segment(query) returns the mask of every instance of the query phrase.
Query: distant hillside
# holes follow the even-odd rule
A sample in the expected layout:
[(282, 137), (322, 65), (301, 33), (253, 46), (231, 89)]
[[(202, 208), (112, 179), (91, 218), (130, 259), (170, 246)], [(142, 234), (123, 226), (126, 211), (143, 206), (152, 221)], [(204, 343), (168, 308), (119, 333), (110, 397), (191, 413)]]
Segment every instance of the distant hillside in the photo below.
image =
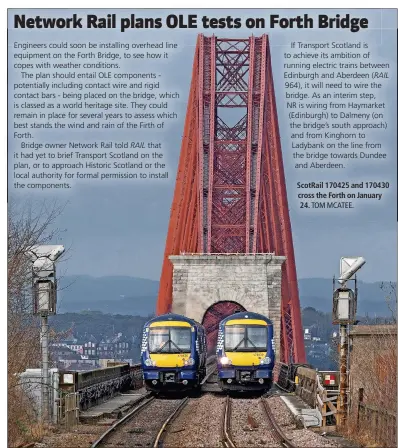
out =
[[(96, 310), (104, 313), (147, 316), (155, 311), (159, 283), (157, 281), (140, 278), (121, 276), (94, 277), (88, 276), (67, 276), (59, 280), (60, 286), (58, 313), (75, 312), (86, 310)], [(331, 279), (313, 278), (299, 279), (301, 307), (312, 307), (322, 312), (330, 312), (332, 305), (332, 283)], [(388, 283), (384, 292), (381, 288), (382, 282), (368, 283), (358, 281), (359, 294), (358, 307), (358, 314), (365, 315), (365, 314), (382, 316), (389, 315), (388, 309), (385, 298), (389, 292)]]
[(144, 323), (151, 317), (149, 316), (140, 316), (112, 315), (94, 311), (89, 311), (78, 313), (64, 313), (55, 315), (50, 317), (49, 322), (50, 326), (58, 332), (64, 332), (71, 329), (74, 337), (81, 340), (85, 340), (91, 335), (95, 337), (98, 341), (106, 337), (113, 337), (120, 332), (129, 339), (136, 338), (140, 339)]
[(93, 310), (100, 311), (104, 313), (146, 316), (154, 312), (157, 296), (159, 283), (156, 281), (140, 278), (121, 276), (93, 277), (89, 276), (66, 276), (59, 281), (60, 287), (58, 309), (59, 313), (74, 312), (78, 312), (84, 310)]
[[(391, 290), (389, 282), (382, 282), (366, 283), (362, 281), (357, 281), (358, 293), (358, 314), (363, 315), (367, 314), (381, 316), (390, 315), (386, 301), (386, 297), (391, 294)], [(319, 311), (326, 312), (331, 312), (333, 285), (332, 280), (320, 278), (308, 278), (299, 280), (299, 288), (301, 307), (312, 307)], [(392, 285), (396, 288), (396, 282)], [(393, 300), (396, 300), (395, 295)]]

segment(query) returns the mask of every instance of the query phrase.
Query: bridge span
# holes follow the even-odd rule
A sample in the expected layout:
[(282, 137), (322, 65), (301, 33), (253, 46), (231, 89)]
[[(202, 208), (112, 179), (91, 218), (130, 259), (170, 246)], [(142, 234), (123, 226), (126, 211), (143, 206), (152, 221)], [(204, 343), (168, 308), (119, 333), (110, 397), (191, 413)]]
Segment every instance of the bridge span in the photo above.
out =
[[(212, 342), (217, 323), (237, 309), (262, 310), (272, 313), (279, 328), (278, 357), (285, 362), (305, 362), (305, 355), (294, 253), (279, 132), (268, 36), (229, 39), (199, 35), (194, 56), (192, 77), (176, 183), (167, 237), (157, 305), (157, 314), (173, 311), (187, 311), (205, 324)], [(198, 254), (190, 257), (183, 254)]]

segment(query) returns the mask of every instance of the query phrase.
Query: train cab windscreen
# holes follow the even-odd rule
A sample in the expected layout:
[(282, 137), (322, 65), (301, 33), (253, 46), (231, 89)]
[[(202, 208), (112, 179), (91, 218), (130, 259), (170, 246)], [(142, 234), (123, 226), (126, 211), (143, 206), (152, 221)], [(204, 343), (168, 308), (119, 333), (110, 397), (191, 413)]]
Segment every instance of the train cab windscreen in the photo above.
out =
[(263, 351), (267, 350), (267, 326), (229, 325), (225, 327), (225, 351), (252, 351), (256, 350)]
[(191, 328), (175, 327), (157, 327), (155, 328), (150, 328), (148, 341), (149, 343), (149, 353), (191, 353)]

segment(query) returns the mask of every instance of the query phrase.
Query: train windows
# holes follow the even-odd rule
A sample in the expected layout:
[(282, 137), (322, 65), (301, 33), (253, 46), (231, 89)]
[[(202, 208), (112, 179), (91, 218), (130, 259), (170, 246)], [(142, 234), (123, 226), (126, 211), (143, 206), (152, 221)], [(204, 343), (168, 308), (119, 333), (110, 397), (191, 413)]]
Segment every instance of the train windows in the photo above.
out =
[(260, 350), (265, 351), (267, 348), (267, 328), (263, 326), (246, 326), (233, 325), (229, 326), (225, 326), (225, 351), (247, 351)]
[(256, 326), (258, 327), (252, 326), (254, 327), (248, 327), (247, 330), (247, 337), (248, 347), (253, 347), (258, 349), (265, 350), (267, 349), (267, 328), (263, 326)]
[(191, 344), (191, 333), (190, 329), (184, 328), (170, 328), (170, 338), (172, 343), (176, 346), (183, 352), (190, 352)]
[(191, 349), (191, 332), (190, 328), (172, 327), (159, 327), (155, 328), (151, 328), (149, 332), (149, 353), (190, 353)]
[(149, 351), (153, 353), (159, 351), (167, 342), (169, 338), (169, 330), (168, 328), (162, 329), (156, 328), (158, 329), (150, 329), (149, 336)]
[(241, 326), (225, 326), (225, 350), (235, 350), (244, 346), (245, 334), (245, 328)]

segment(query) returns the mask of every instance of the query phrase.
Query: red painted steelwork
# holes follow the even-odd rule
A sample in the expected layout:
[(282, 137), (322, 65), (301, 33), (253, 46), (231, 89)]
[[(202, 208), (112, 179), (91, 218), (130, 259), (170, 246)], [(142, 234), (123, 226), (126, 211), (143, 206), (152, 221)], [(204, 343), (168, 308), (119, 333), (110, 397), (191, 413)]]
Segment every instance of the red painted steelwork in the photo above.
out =
[(244, 307), (239, 304), (235, 302), (229, 301), (220, 301), (208, 308), (204, 315), (202, 322), (203, 325), (206, 329), (208, 353), (215, 353), (218, 333), (218, 328), (220, 321), (234, 313), (246, 311)]
[[(158, 299), (157, 314), (165, 313), (171, 309), (172, 299), (172, 266), (167, 256), (185, 253), (273, 253), (287, 256), (282, 268), (281, 339), (281, 361), (305, 362), (305, 356), (292, 235), (289, 214), (272, 74), (269, 42), (266, 35), (244, 39), (221, 39), (199, 35), (194, 59), (192, 79), (175, 190), (166, 245)], [(224, 315), (229, 307), (220, 303), (218, 312)]]

